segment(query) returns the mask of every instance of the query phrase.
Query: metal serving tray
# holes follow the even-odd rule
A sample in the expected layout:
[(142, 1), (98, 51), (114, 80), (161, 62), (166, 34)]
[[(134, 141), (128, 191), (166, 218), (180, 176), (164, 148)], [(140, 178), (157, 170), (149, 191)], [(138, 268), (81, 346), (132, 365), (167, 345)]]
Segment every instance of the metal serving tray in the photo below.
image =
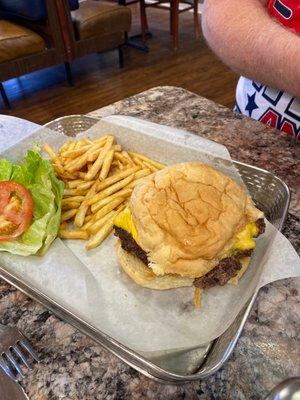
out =
[[(186, 351), (150, 353), (138, 353), (124, 346), (109, 336), (93, 327), (35, 288), (23, 282), (4, 269), (0, 267), (0, 277), (7, 281), (30, 297), (39, 302), (52, 312), (84, 333), (131, 366), (147, 376), (164, 383), (182, 383), (202, 379), (216, 372), (226, 361), (232, 352), (244, 326), (257, 295), (254, 295), (229, 328), (221, 336), (209, 343)], [(290, 198), (289, 189), (285, 183), (268, 171), (235, 161), (233, 162), (241, 175), (253, 199), (258, 207), (263, 210), (267, 218), (278, 230), (282, 229), (287, 214)], [(74, 115), (60, 118), (46, 124), (47, 128), (72, 136), (85, 131), (98, 122), (98, 119), (86, 116)]]

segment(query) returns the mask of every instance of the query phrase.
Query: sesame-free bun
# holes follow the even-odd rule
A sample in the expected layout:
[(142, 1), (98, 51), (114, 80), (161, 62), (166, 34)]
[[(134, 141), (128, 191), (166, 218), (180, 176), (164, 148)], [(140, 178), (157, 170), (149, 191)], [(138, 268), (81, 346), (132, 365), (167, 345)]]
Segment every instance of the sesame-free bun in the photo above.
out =
[(150, 267), (156, 275), (175, 274), (185, 277), (193, 278), (203, 276), (216, 266), (227, 250), (232, 247), (234, 241), (233, 236), (242, 230), (246, 224), (263, 217), (263, 213), (255, 207), (252, 201), (243, 188), (231, 179), (208, 165), (195, 162), (191, 163), (183, 163), (167, 167), (144, 179), (133, 191), (129, 205), (132, 213), (133, 221), (138, 233), (136, 241), (141, 248), (147, 252)]
[(193, 286), (193, 279), (186, 277), (182, 277), (178, 275), (172, 275), (168, 274), (163, 276), (156, 276), (150, 268), (145, 265), (142, 261), (133, 254), (126, 251), (122, 249), (121, 245), (120, 240), (117, 240), (116, 245), (116, 249), (119, 262), (121, 266), (126, 273), (130, 278), (138, 284), (146, 288), (160, 290), (172, 289), (187, 286)]

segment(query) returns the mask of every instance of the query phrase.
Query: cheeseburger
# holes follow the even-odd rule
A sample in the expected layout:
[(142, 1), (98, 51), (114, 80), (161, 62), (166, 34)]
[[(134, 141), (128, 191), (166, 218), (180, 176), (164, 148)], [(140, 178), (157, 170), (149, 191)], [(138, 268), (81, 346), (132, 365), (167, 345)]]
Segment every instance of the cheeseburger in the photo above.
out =
[(264, 214), (254, 206), (253, 202), (241, 186), (225, 175), (208, 165), (194, 162), (179, 164), (165, 168), (147, 177), (134, 189), (128, 207), (117, 216), (114, 222), (115, 235), (119, 238), (116, 246), (120, 264), (127, 274), (138, 284), (144, 287), (161, 290), (193, 285), (197, 288), (204, 289), (219, 285), (224, 285), (228, 282), (235, 284), (245, 271), (249, 263), (251, 255), (255, 247), (255, 239), (265, 230)]

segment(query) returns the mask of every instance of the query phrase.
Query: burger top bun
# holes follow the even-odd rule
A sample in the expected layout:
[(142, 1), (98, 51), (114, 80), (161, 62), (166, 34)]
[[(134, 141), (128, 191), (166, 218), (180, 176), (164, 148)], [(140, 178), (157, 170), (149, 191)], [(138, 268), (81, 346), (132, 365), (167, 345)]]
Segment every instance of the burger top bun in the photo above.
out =
[(263, 217), (263, 213), (255, 207), (251, 199), (239, 185), (231, 179), (208, 165), (194, 162), (178, 164), (164, 169), (146, 178), (134, 189), (130, 202), (130, 207), (138, 236), (136, 242), (148, 253), (149, 265), (156, 275), (175, 274), (188, 277), (199, 277), (204, 275), (217, 265), (222, 254), (234, 244), (234, 235), (243, 229), (247, 223), (252, 222)]

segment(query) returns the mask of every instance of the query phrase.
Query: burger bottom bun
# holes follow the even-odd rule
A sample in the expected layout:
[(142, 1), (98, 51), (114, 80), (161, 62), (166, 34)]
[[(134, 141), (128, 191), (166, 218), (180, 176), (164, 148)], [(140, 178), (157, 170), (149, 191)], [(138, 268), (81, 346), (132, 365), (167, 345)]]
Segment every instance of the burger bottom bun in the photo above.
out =
[(169, 274), (162, 276), (158, 276), (154, 274), (152, 270), (143, 263), (139, 258), (132, 254), (122, 249), (121, 244), (119, 239), (116, 244), (116, 249), (119, 262), (123, 269), (131, 279), (141, 286), (152, 289), (160, 290), (164, 290), (188, 286), (192, 286), (194, 279), (186, 277), (182, 277), (178, 275), (173, 275)]

